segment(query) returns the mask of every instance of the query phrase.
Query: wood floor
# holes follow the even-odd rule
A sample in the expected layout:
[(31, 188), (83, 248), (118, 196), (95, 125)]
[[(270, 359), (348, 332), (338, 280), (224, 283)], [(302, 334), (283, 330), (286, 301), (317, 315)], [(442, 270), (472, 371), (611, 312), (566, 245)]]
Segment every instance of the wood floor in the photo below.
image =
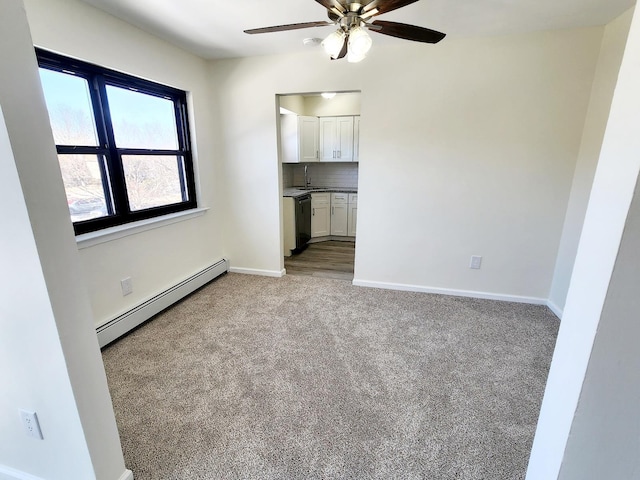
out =
[(296, 275), (304, 275), (338, 279), (353, 280), (354, 272), (355, 242), (328, 241), (326, 242), (312, 243), (303, 251), (290, 257), (285, 257), (285, 268), (287, 274)]

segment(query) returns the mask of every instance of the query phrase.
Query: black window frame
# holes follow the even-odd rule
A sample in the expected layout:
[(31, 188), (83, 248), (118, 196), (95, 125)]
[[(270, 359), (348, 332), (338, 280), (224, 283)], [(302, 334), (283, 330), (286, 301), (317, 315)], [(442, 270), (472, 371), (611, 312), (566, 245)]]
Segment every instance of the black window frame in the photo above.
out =
[[(51, 70), (84, 78), (88, 83), (99, 146), (71, 145), (56, 145), (58, 155), (77, 154), (95, 155), (104, 160), (100, 162), (100, 167), (108, 212), (107, 216), (75, 222), (73, 224), (76, 235), (97, 231), (116, 226), (197, 208), (195, 176), (191, 147), (189, 121), (186, 92), (178, 89), (64, 56), (36, 47), (36, 54), (40, 68)], [(174, 106), (178, 143), (178, 150), (168, 150), (129, 148), (117, 148), (110, 114), (106, 86), (114, 86), (174, 101)], [(135, 155), (174, 156), (178, 159), (183, 202), (132, 211), (129, 203), (122, 159), (122, 155)]]

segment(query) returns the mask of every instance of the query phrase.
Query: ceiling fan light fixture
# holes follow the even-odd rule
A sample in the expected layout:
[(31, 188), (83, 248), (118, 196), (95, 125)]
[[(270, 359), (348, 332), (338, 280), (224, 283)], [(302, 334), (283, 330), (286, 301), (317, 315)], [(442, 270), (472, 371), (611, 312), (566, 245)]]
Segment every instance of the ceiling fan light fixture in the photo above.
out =
[(367, 55), (359, 55), (350, 51), (348, 51), (347, 56), (347, 61), (350, 63), (357, 63), (365, 59)]
[(334, 59), (338, 57), (343, 47), (345, 39), (346, 34), (342, 29), (338, 29), (326, 37), (321, 44), (325, 51), (330, 57)]
[(360, 13), (360, 18), (361, 20), (365, 20), (369, 18), (378, 14), (379, 12), (380, 11), (376, 8), (372, 8), (374, 9), (368, 11), (361, 14)]
[(362, 57), (361, 59), (368, 53), (372, 45), (372, 40), (370, 36), (364, 28), (359, 26), (356, 26), (350, 30), (349, 35), (348, 48), (349, 54), (353, 54), (357, 57)]

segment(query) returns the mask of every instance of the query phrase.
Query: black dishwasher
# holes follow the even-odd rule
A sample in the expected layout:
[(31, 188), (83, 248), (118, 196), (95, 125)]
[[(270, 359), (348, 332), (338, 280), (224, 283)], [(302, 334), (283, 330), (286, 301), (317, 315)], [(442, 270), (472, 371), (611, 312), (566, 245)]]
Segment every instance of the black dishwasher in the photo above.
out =
[(304, 249), (311, 237), (311, 194), (307, 194), (297, 197), (295, 200), (295, 215), (296, 251), (298, 252)]

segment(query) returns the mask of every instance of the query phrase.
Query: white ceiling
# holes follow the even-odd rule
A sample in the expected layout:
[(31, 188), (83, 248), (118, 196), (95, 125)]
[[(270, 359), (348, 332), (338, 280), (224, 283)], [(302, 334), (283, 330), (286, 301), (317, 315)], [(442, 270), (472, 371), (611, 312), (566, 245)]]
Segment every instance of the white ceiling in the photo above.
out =
[[(333, 31), (332, 27), (319, 27), (295, 31), (250, 35), (243, 33), (245, 29), (327, 19), (326, 9), (312, 0), (83, 0), (88, 3), (198, 55), (210, 59), (240, 57), (294, 52), (317, 47), (304, 47), (302, 40), (309, 37), (324, 37)], [(505, 34), (606, 24), (635, 4), (635, 0), (423, 0), (376, 18), (413, 24), (444, 32), (452, 37)], [(388, 44), (406, 41), (378, 34), (372, 34), (375, 44)]]

